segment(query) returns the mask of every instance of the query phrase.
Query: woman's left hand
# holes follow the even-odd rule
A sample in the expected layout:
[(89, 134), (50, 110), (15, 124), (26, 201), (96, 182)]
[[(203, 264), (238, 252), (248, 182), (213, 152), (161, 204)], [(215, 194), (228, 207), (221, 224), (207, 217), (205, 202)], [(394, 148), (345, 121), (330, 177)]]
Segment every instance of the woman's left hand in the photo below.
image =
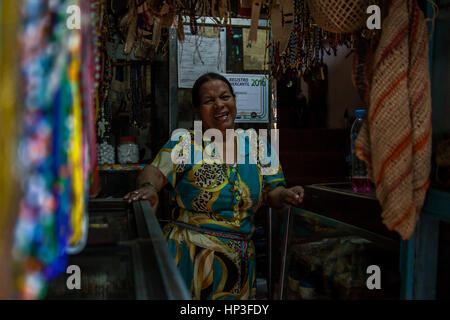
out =
[(304, 195), (304, 191), (303, 187), (299, 186), (295, 186), (293, 187), (284, 189), (281, 193), (281, 197), (282, 203), (287, 203), (285, 204), (296, 206), (296, 207), (300, 206), (303, 201)]

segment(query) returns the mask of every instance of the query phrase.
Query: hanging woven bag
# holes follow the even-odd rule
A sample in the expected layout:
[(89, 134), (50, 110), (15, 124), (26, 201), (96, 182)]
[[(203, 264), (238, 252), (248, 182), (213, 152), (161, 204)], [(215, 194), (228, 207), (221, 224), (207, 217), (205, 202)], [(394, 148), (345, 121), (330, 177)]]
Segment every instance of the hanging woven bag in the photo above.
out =
[(351, 33), (363, 28), (368, 17), (366, 11), (369, 6), (377, 3), (379, 1), (359, 0), (306, 0), (312, 17), (316, 24), (323, 30), (335, 33)]

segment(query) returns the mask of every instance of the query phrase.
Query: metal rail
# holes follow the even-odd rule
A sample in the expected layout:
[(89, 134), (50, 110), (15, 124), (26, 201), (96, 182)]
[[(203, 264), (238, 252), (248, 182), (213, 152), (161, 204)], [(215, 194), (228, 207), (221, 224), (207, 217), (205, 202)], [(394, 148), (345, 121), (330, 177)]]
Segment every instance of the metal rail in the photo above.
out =
[[(148, 233), (148, 239), (139, 243), (139, 248), (135, 249), (135, 254), (139, 256), (143, 260), (142, 268), (149, 268), (156, 269), (158, 276), (160, 276), (161, 282), (167, 299), (172, 300), (190, 300), (191, 297), (168, 249), (167, 242), (160, 227), (159, 223), (148, 201), (133, 202), (134, 211), (136, 215), (144, 218)], [(148, 273), (137, 270), (136, 282), (141, 281), (148, 282), (149, 279), (138, 279), (147, 277)], [(145, 290), (138, 291), (142, 295), (137, 297), (139, 299), (153, 298), (153, 293)], [(137, 288), (141, 288), (141, 284), (136, 283)], [(149, 264), (150, 260), (157, 263)], [(155, 279), (155, 273), (151, 276)]]
[(273, 300), (273, 282), (272, 271), (273, 257), (272, 259), (273, 254), (273, 250), (272, 246), (273, 240), (273, 209), (269, 207), (268, 222), (268, 238), (267, 243), (268, 241), (268, 273), (267, 278), (268, 276), (267, 282), (268, 298), (269, 300)]
[(278, 299), (283, 300), (284, 291), (285, 283), (285, 278), (287, 262), (288, 248), (290, 234), (291, 222), (291, 217), (292, 213), (291, 212), (291, 208), (289, 208), (288, 210), (287, 208), (286, 221), (284, 227), (283, 241), (282, 246), (281, 267), (280, 274)]

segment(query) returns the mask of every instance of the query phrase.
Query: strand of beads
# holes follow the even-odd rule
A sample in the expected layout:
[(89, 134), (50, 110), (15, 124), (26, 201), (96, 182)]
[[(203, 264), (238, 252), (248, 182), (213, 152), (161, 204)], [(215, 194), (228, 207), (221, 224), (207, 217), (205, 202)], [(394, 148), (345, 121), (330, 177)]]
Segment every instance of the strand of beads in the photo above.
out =
[(101, 66), (100, 59), (101, 35), (99, 23), (99, 19), (102, 3), (104, 1), (100, 1), (96, 2), (95, 1), (91, 2), (91, 22), (93, 39), (94, 45), (95, 43), (94, 50), (94, 56), (95, 56), (94, 60), (95, 64), (94, 63), (95, 73), (95, 81), (94, 85), (97, 90), (99, 86), (99, 82), (101, 78)]
[[(271, 72), (274, 77), (278, 79), (283, 75), (289, 77), (293, 74), (297, 74), (297, 77), (314, 69), (323, 64), (323, 57), (325, 53), (329, 55), (333, 53), (336, 55), (338, 46), (346, 46), (351, 48), (353, 39), (351, 34), (332, 34), (321, 29), (314, 23), (305, 0), (294, 0), (294, 25), (292, 29), (288, 48), (286, 52), (280, 52), (275, 47), (271, 61)], [(319, 67), (319, 73), (316, 78), (323, 79), (323, 72)]]

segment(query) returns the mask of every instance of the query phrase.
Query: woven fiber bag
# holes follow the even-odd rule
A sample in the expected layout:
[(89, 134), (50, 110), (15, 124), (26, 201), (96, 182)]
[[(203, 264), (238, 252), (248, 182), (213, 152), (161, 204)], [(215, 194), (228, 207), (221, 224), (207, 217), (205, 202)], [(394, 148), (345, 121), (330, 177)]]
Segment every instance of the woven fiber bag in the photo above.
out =
[(371, 4), (375, 4), (379, 1), (357, 0), (306, 0), (312, 17), (317, 25), (324, 30), (335, 33), (352, 33), (362, 28), (365, 24), (368, 16), (366, 12), (367, 9)]
[(382, 209), (382, 220), (389, 230), (396, 230), (404, 240), (409, 239), (413, 233), (421, 211), (430, 182), (431, 160), (431, 136), (432, 132), (431, 113), (431, 97), (428, 50), (429, 37), (425, 18), (416, 0), (392, 0), (388, 15), (383, 19), (382, 32), (379, 43), (374, 55), (368, 114), (356, 141), (355, 149), (358, 157), (368, 163), (369, 175), (376, 186), (376, 194)]

